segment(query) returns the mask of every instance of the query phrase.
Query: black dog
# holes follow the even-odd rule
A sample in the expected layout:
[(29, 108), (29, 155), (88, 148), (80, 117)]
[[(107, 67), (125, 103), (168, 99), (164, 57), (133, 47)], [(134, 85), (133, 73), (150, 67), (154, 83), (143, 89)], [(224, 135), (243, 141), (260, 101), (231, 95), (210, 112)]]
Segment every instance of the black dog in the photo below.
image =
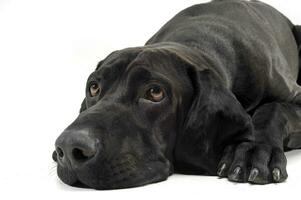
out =
[(143, 47), (128, 48), (111, 53), (107, 58), (100, 62), (87, 81), (86, 97), (82, 104), (79, 116), (61, 135), (56, 141), (53, 157), (58, 163), (57, 172), (62, 181), (70, 185), (80, 184), (97, 189), (107, 189), (132, 187), (165, 180), (174, 172), (193, 174), (217, 175), (236, 182), (248, 182), (258, 184), (265, 184), (273, 182), (283, 182), (287, 177), (285, 151), (301, 147), (301, 89), (298, 84), (299, 58), (299, 48), (301, 44), (301, 29), (293, 24), (283, 15), (271, 7), (258, 1), (218, 0), (209, 3), (193, 6), (182, 11), (161, 28)]

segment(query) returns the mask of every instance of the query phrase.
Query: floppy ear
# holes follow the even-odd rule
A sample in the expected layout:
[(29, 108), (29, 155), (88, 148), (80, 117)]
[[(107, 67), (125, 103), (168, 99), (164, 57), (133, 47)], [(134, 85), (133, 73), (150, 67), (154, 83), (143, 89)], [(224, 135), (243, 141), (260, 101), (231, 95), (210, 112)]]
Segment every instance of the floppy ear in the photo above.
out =
[(84, 98), (83, 102), (81, 104), (80, 113), (87, 109), (86, 98)]
[(194, 94), (192, 102), (185, 121), (183, 130), (177, 137), (177, 143), (175, 151), (176, 159), (180, 166), (184, 163), (185, 167), (193, 165), (203, 171), (203, 173), (216, 174), (216, 167), (223, 150), (226, 145), (238, 143), (252, 140), (253, 134), (252, 130), (253, 128), (251, 118), (247, 113), (231, 91), (225, 87), (218, 75), (209, 69), (198, 70), (194, 67), (192, 67), (187, 71), (194, 88)]
[[(185, 132), (196, 133), (203, 136), (205, 140), (210, 140), (216, 144), (216, 142), (226, 142), (225, 139), (231, 137), (231, 143), (234, 139), (238, 141), (249, 139), (250, 128), (252, 128), (251, 117), (250, 117), (231, 91), (224, 86), (223, 83), (214, 72), (208, 69), (201, 71), (195, 70), (188, 72), (193, 84), (194, 90), (195, 91), (192, 103), (185, 122)], [(212, 138), (214, 136), (217, 138)]]

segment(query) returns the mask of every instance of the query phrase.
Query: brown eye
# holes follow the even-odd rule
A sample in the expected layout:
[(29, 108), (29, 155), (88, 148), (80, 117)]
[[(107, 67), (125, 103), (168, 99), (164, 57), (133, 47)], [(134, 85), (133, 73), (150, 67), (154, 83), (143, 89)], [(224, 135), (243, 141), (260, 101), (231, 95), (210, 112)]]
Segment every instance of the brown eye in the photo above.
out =
[(95, 83), (94, 83), (90, 86), (89, 90), (91, 97), (93, 97), (97, 96), (100, 92), (101, 89), (100, 88), (99, 84)]
[(146, 93), (145, 98), (146, 99), (147, 99), (154, 102), (159, 102), (163, 100), (164, 98), (164, 93), (162, 89), (158, 86), (150, 88)]

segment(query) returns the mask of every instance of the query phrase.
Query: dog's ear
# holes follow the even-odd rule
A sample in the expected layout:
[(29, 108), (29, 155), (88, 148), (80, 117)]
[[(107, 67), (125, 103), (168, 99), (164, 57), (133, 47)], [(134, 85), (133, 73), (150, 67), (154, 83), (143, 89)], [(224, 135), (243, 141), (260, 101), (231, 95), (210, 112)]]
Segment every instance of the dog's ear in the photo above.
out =
[(178, 163), (185, 163), (186, 168), (187, 164), (197, 166), (205, 173), (211, 174), (215, 174), (217, 164), (224, 149), (227, 145), (236, 144), (246, 141), (253, 141), (253, 127), (251, 118), (247, 113), (231, 91), (223, 85), (223, 83), (217, 74), (210, 69), (199, 70), (195, 67), (190, 67), (188, 70), (188, 76), (190, 77), (194, 90), (191, 104), (186, 116), (182, 131), (178, 133), (175, 154), (176, 159)]
[(86, 98), (85, 97), (81, 104), (80, 113), (86, 110), (87, 108)]
[(223, 82), (215, 72), (209, 69), (199, 70), (192, 68), (188, 73), (194, 88), (194, 96), (184, 124), (184, 134), (194, 135), (195, 136), (202, 140), (201, 142), (203, 150), (208, 150), (208, 145), (213, 147), (216, 146), (215, 150), (225, 145), (230, 142), (236, 142), (249, 141), (252, 137), (252, 122), (250, 117), (231, 91), (227, 88), (225, 86)]

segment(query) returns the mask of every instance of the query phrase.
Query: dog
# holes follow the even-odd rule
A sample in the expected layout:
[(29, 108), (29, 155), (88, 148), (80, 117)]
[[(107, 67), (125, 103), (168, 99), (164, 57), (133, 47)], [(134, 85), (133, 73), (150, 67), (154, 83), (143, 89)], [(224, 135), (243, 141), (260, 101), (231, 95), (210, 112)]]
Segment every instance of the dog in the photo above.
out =
[(259, 1), (229, 0), (214, 0), (207, 3), (192, 6), (180, 12), (163, 26), (157, 33), (146, 42), (145, 46), (129, 48), (115, 51), (98, 63), (97, 67), (87, 80), (86, 96), (81, 105), (80, 114), (74, 122), (65, 129), (55, 142), (55, 150), (52, 157), (57, 163), (57, 175), (67, 185), (102, 189), (113, 189), (135, 187), (166, 180), (173, 173), (209, 175), (224, 177), (233, 182), (257, 184), (280, 183), (288, 178), (286, 167), (287, 162), (284, 152), (301, 147), (301, 92), (299, 70), (299, 52), (301, 44), (301, 26), (296, 26), (288, 19), (274, 8)]

